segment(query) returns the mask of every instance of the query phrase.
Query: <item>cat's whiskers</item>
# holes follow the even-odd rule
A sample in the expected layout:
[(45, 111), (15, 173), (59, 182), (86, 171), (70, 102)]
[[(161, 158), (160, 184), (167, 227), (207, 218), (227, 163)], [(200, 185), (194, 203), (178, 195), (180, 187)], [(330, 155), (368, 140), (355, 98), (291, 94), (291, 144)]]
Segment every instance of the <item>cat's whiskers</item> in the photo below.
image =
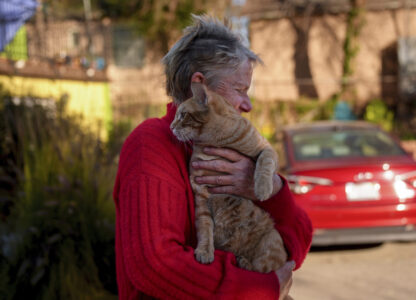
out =
[(181, 130), (173, 129), (173, 132), (174, 134), (178, 139), (179, 140), (183, 142), (187, 142), (192, 140), (192, 138), (182, 131)]

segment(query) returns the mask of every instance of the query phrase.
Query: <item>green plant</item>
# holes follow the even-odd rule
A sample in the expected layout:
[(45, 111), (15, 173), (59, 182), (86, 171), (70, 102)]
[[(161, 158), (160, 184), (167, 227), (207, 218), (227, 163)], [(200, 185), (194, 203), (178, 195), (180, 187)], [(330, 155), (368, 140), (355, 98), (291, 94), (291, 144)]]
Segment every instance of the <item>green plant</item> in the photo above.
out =
[(357, 55), (359, 51), (359, 43), (358, 39), (362, 29), (365, 23), (365, 10), (363, 6), (359, 2), (355, 0), (350, 0), (351, 8), (347, 15), (346, 34), (343, 46), (344, 54), (343, 66), (342, 77), (342, 93), (348, 88), (350, 78), (354, 73), (354, 60)]
[[(135, 28), (140, 35), (144, 37), (148, 45), (152, 45), (153, 52), (158, 52), (160, 55), (166, 53), (169, 49), (169, 43), (173, 41), (180, 33), (182, 29), (190, 24), (191, 20), (191, 13), (199, 14), (205, 11), (206, 1), (182, 0), (173, 1), (159, 0), (144, 1), (140, 0), (100, 0), (96, 2), (96, 8), (103, 16), (110, 17), (114, 20), (128, 24)], [(74, 5), (69, 0), (67, 5)]]
[[(114, 258), (114, 207), (111, 196), (117, 165), (116, 156), (118, 152), (115, 148), (121, 145), (113, 135), (111, 144), (102, 141), (99, 134), (90, 131), (81, 125), (80, 116), (67, 115), (64, 102), (60, 101), (56, 106), (50, 101), (38, 100), (30, 97), (19, 100), (20, 104), (13, 103), (12, 98), (5, 97), (1, 110), (2, 118), (2, 134), (7, 142), (9, 163), (14, 168), (17, 185), (15, 196), (9, 215), (4, 215), (4, 220), (0, 225), (0, 291), (7, 290), (6, 299), (114, 299), (116, 294)], [(128, 129), (117, 130), (113, 131), (120, 133), (120, 140)]]
[(374, 99), (367, 104), (365, 110), (363, 118), (367, 121), (377, 124), (387, 131), (392, 131), (394, 123), (394, 115), (393, 111), (389, 110), (385, 102), (379, 99)]

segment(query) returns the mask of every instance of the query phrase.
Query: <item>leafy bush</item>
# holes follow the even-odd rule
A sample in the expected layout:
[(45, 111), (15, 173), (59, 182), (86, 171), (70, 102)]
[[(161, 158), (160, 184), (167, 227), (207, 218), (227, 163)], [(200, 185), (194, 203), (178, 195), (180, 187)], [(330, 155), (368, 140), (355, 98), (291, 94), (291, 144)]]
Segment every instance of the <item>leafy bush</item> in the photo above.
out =
[[(0, 293), (8, 299), (116, 299), (116, 285), (114, 261), (114, 207), (111, 195), (117, 167), (117, 154), (121, 145), (113, 133), (111, 143), (102, 142), (98, 133), (94, 133), (83, 127), (79, 116), (67, 115), (65, 108), (65, 98), (58, 102), (29, 98), (21, 99), (3, 95), (0, 131), (2, 141), (1, 158), (8, 158), (2, 161), (2, 178), (9, 178), (8, 182), (14, 183), (14, 188), (0, 191), (3, 194), (12, 195), (13, 202), (8, 201), (7, 209), (2, 206), (2, 221), (0, 225)], [(118, 132), (120, 141), (128, 129), (125, 125), (121, 133), (116, 125), (113, 132)]]
[(367, 104), (365, 110), (363, 118), (367, 121), (377, 124), (387, 131), (392, 131), (394, 123), (394, 114), (387, 106), (384, 101), (378, 99), (374, 99)]

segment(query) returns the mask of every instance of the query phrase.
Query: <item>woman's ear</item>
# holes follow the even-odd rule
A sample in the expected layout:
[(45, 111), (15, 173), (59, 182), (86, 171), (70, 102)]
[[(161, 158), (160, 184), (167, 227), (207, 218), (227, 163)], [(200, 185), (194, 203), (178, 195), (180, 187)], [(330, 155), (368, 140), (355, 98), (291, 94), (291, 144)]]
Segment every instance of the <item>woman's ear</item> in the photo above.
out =
[(205, 85), (205, 76), (200, 72), (196, 72), (192, 74), (191, 79), (191, 83), (194, 82), (204, 83)]

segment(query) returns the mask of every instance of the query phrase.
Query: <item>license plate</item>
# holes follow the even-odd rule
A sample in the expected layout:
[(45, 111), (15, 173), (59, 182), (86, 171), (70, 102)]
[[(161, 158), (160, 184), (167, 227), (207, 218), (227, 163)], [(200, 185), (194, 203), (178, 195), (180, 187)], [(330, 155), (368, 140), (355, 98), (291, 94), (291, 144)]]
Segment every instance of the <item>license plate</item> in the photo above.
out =
[(368, 182), (364, 182), (362, 183), (346, 183), (345, 190), (347, 198), (347, 200), (352, 201), (380, 200), (380, 186), (378, 183)]

